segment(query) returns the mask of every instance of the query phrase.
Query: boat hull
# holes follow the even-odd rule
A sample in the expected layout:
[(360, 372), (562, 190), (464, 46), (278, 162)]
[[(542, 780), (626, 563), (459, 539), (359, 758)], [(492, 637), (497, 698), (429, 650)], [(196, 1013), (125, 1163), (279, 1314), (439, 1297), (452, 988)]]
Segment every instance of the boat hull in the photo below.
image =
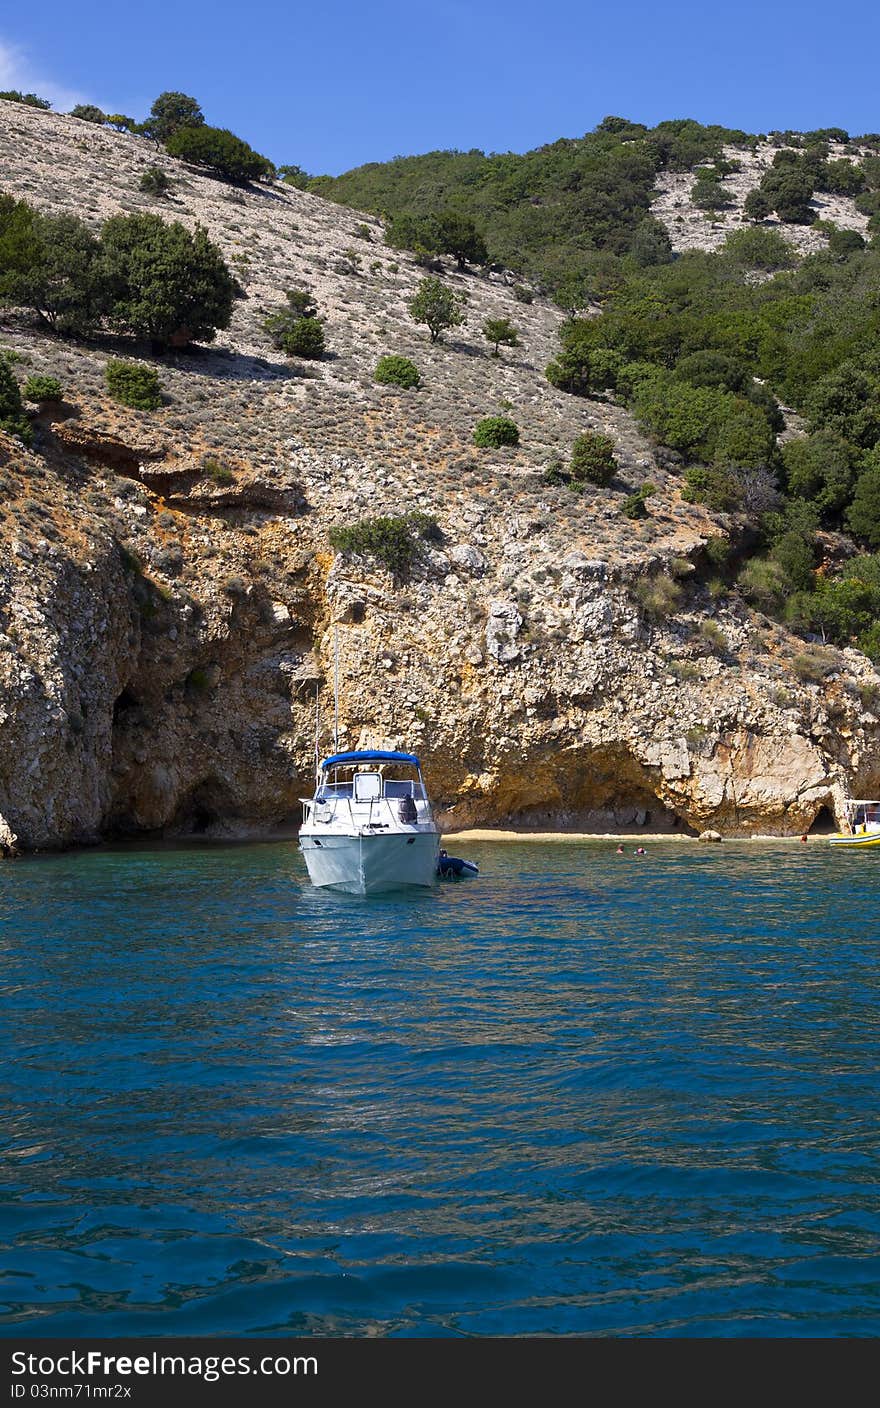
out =
[(440, 834), (431, 830), (413, 833), (369, 834), (352, 836), (324, 835), (319, 838), (310, 834), (300, 835), (300, 845), (313, 886), (356, 895), (364, 895), (400, 889), (432, 887), (436, 882)]
[(833, 835), (828, 838), (830, 845), (841, 847), (863, 849), (871, 847), (880, 847), (880, 832), (875, 831), (856, 835), (844, 834)]

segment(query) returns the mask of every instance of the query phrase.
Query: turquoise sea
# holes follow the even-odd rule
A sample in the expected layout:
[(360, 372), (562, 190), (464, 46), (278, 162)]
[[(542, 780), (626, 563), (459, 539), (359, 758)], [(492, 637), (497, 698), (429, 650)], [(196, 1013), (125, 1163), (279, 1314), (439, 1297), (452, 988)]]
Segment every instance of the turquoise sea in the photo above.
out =
[(836, 855), (824, 844), (651, 844), (641, 857), (610, 843), (449, 845), (481, 863), (481, 878), (420, 895), (355, 899), (312, 891), (294, 844), (97, 851), (0, 865), (0, 1333), (8, 1335), (873, 1336), (880, 1334), (880, 854)]

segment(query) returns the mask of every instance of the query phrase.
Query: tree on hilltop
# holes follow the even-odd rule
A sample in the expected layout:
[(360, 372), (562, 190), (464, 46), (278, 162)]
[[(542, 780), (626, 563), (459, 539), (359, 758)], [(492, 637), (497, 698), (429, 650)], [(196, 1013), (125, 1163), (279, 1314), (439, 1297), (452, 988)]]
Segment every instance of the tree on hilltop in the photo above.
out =
[(151, 112), (141, 129), (144, 134), (164, 143), (179, 129), (197, 127), (206, 123), (198, 100), (188, 95), (174, 91), (166, 91), (159, 95), (152, 105)]
[(0, 91), (0, 100), (12, 101), (43, 110), (50, 110), (52, 105), (50, 101), (42, 98), (34, 93), (24, 93), (19, 90)]
[(292, 164), (286, 164), (278, 167), (277, 169), (284, 182), (298, 189), (304, 190), (308, 188), (311, 178), (300, 165)]

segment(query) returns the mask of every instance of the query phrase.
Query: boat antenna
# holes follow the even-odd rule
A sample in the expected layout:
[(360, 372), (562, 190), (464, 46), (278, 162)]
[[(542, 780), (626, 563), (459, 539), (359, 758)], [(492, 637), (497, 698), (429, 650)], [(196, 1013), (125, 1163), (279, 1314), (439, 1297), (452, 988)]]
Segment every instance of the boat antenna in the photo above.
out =
[(316, 779), (320, 781), (320, 749), (319, 745), (320, 729), (320, 681), (316, 679), (315, 686), (315, 769)]
[(339, 652), (338, 625), (334, 625), (334, 752), (339, 752)]

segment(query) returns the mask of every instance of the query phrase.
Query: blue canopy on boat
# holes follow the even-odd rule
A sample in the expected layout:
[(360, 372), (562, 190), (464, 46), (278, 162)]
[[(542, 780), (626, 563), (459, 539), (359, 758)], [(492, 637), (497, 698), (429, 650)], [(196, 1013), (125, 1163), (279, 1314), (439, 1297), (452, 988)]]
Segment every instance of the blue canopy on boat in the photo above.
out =
[(367, 750), (340, 753), (329, 756), (321, 764), (321, 769), (326, 770), (335, 766), (345, 766), (373, 762), (401, 762), (419, 769), (420, 765), (418, 757), (409, 753), (393, 751)]

